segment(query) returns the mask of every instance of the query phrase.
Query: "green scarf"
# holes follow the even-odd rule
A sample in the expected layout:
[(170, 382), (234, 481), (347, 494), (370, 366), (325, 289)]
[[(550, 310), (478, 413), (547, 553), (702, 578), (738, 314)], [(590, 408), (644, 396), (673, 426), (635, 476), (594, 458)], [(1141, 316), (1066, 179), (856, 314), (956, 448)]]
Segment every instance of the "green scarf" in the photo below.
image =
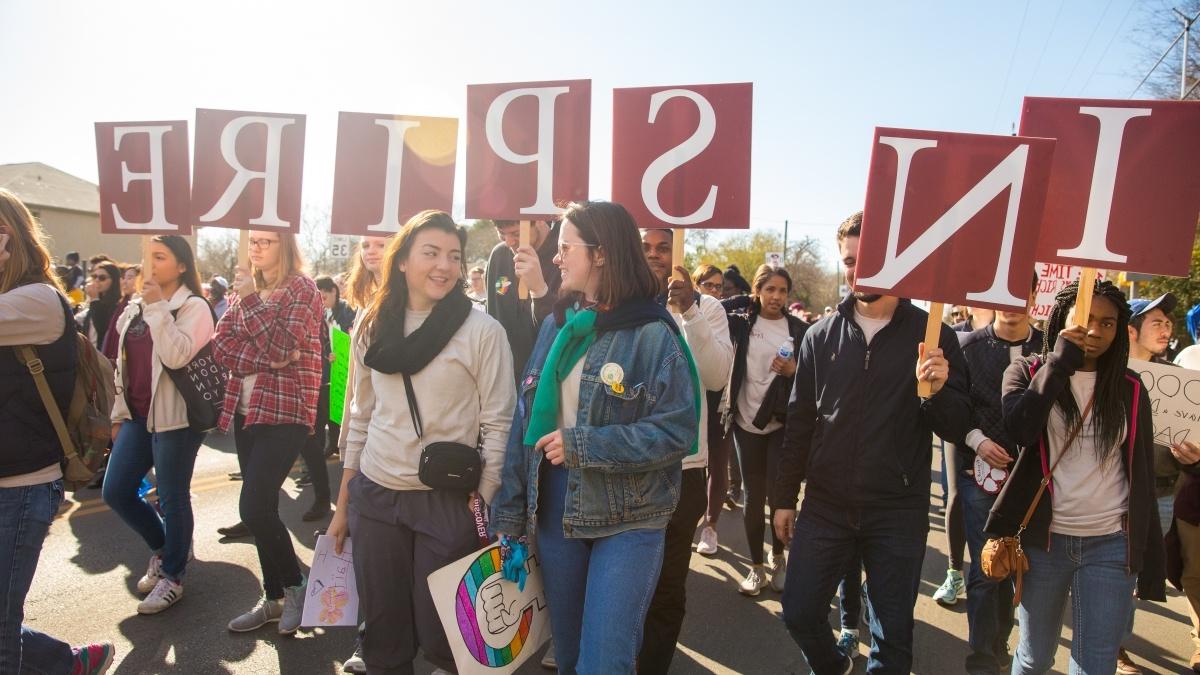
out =
[[(526, 445), (535, 445), (541, 438), (557, 429), (562, 383), (595, 341), (597, 313), (594, 309), (578, 311), (569, 308), (566, 312), (566, 320), (551, 346), (544, 363), (543, 374), (538, 384), (529, 416), (529, 425), (523, 440)], [(695, 412), (698, 420), (701, 412), (702, 396), (698, 372), (692, 353), (683, 336), (680, 332), (676, 337), (677, 343), (686, 359), (693, 384)], [(699, 436), (689, 449), (689, 455), (696, 455), (699, 449)]]

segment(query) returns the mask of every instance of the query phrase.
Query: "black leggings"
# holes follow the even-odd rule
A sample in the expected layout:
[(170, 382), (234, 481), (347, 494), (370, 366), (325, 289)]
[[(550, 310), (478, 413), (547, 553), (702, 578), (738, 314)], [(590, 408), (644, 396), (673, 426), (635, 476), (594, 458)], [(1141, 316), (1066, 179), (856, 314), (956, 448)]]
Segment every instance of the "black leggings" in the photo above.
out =
[(329, 476), (324, 453), (326, 442), (326, 428), (329, 423), (329, 385), (323, 385), (320, 390), (314, 434), (308, 436), (301, 451), (301, 455), (313, 486), (315, 497), (315, 506), (319, 507), (331, 504)]
[[(946, 462), (946, 472), (947, 498), (945, 510), (945, 525), (948, 542), (948, 568), (961, 572), (964, 568), (964, 554), (966, 543), (966, 536), (963, 515), (962, 499), (957, 490), (958, 476), (974, 465), (961, 466), (967, 460), (954, 444), (944, 443), (944, 455)], [(953, 456), (953, 465), (950, 463)]]
[[(778, 556), (783, 553), (784, 545), (776, 538), (773, 527), (766, 527), (764, 520), (764, 508), (767, 504), (778, 472), (778, 467), (784, 435), (784, 428), (764, 435), (749, 432), (734, 424), (734, 436), (746, 493), (743, 517), (750, 557), (753, 564), (762, 565), (764, 561), (763, 546), (765, 529), (770, 529), (773, 555)], [(773, 519), (774, 509), (772, 505), (766, 523)]]

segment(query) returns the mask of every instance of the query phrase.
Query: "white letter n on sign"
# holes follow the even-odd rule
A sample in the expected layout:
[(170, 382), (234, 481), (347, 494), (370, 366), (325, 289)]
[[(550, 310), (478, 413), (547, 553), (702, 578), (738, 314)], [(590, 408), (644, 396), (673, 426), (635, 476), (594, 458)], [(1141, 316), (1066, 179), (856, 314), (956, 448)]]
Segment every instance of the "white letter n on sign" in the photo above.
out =
[(879, 288), (890, 288), (900, 282), (1006, 188), (1010, 188), (1002, 242), (991, 287), (982, 292), (968, 293), (966, 299), (1014, 306), (1024, 305), (1025, 299), (1014, 296), (1009, 289), (1009, 269), (1029, 148), (1024, 143), (1015, 149), (903, 251), (898, 251), (899, 229), (912, 159), (918, 151), (937, 146), (937, 141), (931, 140), (880, 136), (879, 143), (895, 148), (898, 158), (896, 179), (884, 265), (874, 276), (858, 280), (863, 285)]

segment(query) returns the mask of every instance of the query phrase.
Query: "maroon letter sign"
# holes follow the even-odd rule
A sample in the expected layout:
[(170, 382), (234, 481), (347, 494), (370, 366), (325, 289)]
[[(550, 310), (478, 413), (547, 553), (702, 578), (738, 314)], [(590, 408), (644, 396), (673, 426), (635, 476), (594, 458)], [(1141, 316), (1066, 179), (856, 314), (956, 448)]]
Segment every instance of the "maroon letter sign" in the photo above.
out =
[(534, 220), (557, 216), (565, 202), (585, 200), (588, 196), (591, 80), (572, 80), (525, 83), (469, 85), (467, 105), (466, 216), (472, 218)]
[(197, 109), (194, 163), (195, 178), (192, 195), (193, 212), (199, 225), (246, 229), (299, 231), (305, 122), (303, 115)]
[(157, 121), (153, 122), (120, 122), (95, 124), (99, 181), (101, 231), (106, 234), (125, 233), (149, 235), (190, 233), (190, 188), (187, 121)]
[(612, 189), (613, 200), (623, 204), (643, 228), (749, 228), (752, 97), (752, 83), (614, 89)]
[(1024, 311), (1035, 265), (1034, 256), (1054, 150), (1054, 141), (1049, 139), (876, 128), (856, 271), (856, 290), (1012, 311)]
[(1173, 276), (1187, 276), (1200, 203), (1200, 102), (1026, 98), (1021, 121), (1021, 134), (1058, 139), (1037, 258), (1042, 261)]
[(452, 206), (458, 122), (452, 118), (422, 117), (341, 112), (339, 119), (332, 212), (332, 234), (384, 236), (397, 232), (410, 217), (425, 209), (451, 210)]

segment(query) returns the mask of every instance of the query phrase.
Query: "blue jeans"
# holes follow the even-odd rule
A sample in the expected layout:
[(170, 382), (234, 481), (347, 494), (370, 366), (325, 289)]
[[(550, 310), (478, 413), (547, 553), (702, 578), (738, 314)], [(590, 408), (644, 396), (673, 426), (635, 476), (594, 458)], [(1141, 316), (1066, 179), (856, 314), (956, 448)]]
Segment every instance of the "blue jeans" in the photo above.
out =
[(1012, 580), (994, 581), (983, 574), (980, 564), (981, 553), (988, 537), (983, 530), (996, 497), (979, 488), (973, 477), (959, 474), (957, 481), (957, 495), (962, 508), (967, 545), (971, 561), (966, 580), (970, 653), (966, 656), (965, 669), (967, 673), (999, 673), (1007, 652), (1008, 641), (1013, 628), (1014, 616), (1013, 600), (1014, 588)]
[(1020, 640), (1011, 671), (1013, 675), (1044, 673), (1051, 669), (1062, 625), (1062, 613), (1070, 592), (1072, 607), (1074, 632), (1069, 670), (1070, 675), (1108, 675), (1115, 670), (1118, 649), (1128, 626), (1137, 576), (1126, 573), (1127, 537), (1123, 531), (1091, 538), (1052, 534), (1049, 551), (1040, 547), (1024, 546), (1031, 570), (1025, 573), (1022, 599), (1018, 612)]
[(71, 646), (47, 635), (23, 626), (23, 606), (34, 576), (42, 546), (51, 522), (63, 499), (63, 485), (61, 479), (52, 482), (18, 488), (0, 488), (0, 584), (5, 590), (5, 604), (0, 617), (0, 673), (65, 674), (70, 672), (73, 660)]
[[(151, 433), (147, 430), (145, 417), (123, 422), (114, 444), (106, 471), (102, 491), (104, 500), (145, 542), (154, 553), (162, 555), (162, 570), (164, 575), (178, 582), (184, 575), (194, 527), (190, 488), (196, 456), (206, 434), (184, 429)], [(138, 495), (138, 486), (152, 466), (156, 473), (158, 497), (163, 516)]]
[(802, 650), (813, 672), (819, 675), (841, 672), (846, 660), (838, 650), (828, 620), (829, 604), (840, 582), (844, 579), (856, 556), (860, 556), (866, 572), (869, 612), (868, 623), (873, 640), (867, 667), (867, 673), (909, 673), (912, 665), (913, 611), (918, 593), (929, 525), (926, 510), (876, 508), (859, 510), (806, 499), (801, 507), (788, 560), (787, 578), (782, 600), (784, 621), (793, 638)]
[(540, 470), (541, 481), (537, 528), (537, 550), (542, 559), (543, 580), (550, 611), (555, 653), (560, 674), (585, 674), (634, 673), (635, 658), (640, 650), (645, 617), (658, 580), (664, 549), (665, 529), (635, 529), (596, 539), (567, 539), (562, 529), (568, 471), (546, 462)]

